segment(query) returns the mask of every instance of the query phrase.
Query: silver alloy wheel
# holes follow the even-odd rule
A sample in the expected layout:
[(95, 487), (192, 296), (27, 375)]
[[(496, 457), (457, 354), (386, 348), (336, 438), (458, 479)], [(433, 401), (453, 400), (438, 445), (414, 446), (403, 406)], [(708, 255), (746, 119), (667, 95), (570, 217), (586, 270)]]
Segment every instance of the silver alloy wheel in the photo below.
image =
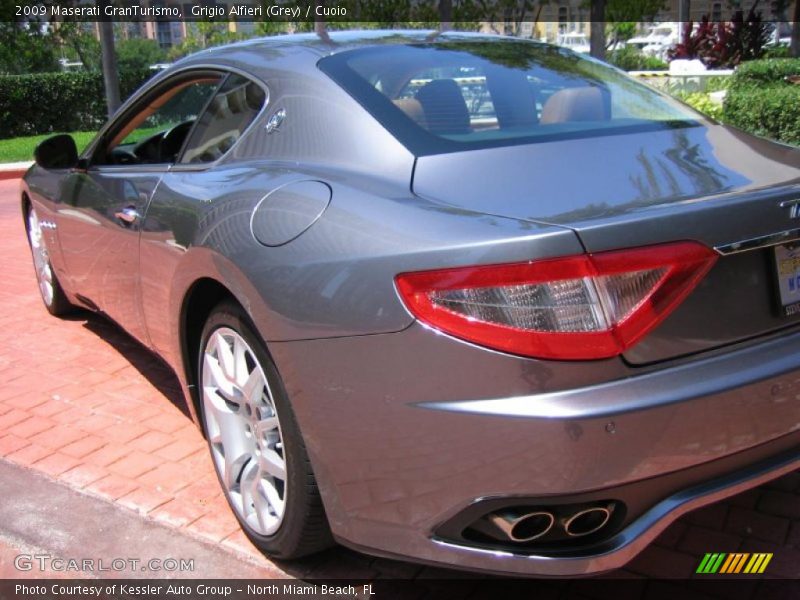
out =
[(238, 514), (254, 531), (262, 535), (270, 535), (276, 532), (284, 518), (287, 488), (286, 481), (287, 477), (282, 434), (271, 391), (263, 370), (254, 352), (240, 334), (230, 328), (222, 327), (213, 331), (204, 348), (202, 384), (206, 426), (214, 460), (227, 495)]
[(43, 299), (47, 306), (51, 306), (53, 302), (54, 292), (53, 276), (48, 253), (42, 235), (41, 225), (34, 209), (31, 209), (28, 216), (28, 234), (32, 251), (35, 269), (40, 291)]

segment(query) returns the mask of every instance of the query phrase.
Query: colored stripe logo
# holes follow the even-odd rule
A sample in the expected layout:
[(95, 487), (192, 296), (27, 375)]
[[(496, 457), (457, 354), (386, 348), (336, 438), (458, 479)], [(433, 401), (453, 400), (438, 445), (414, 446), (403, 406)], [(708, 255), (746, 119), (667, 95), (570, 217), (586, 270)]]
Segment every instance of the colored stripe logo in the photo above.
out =
[(701, 574), (762, 574), (773, 557), (773, 553), (706, 553), (704, 557), (697, 568), (696, 573)]

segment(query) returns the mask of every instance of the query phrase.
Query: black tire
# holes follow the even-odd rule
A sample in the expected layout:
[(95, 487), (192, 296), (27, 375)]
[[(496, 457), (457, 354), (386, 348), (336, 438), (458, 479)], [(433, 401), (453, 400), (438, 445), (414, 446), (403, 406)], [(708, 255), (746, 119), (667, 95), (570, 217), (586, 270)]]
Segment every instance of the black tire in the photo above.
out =
[[(274, 558), (283, 559), (294, 559), (314, 553), (334, 545), (314, 475), (297, 422), (278, 371), (261, 340), (243, 309), (236, 302), (224, 301), (213, 309), (204, 327), (198, 352), (198, 392), (200, 396), (200, 411), (204, 433), (208, 441), (216, 473), (232, 511), (246, 534), (257, 547)], [(212, 334), (221, 328), (231, 329), (242, 337), (256, 356), (267, 381), (279, 424), (287, 476), (285, 484), (286, 499), (283, 517), (278, 529), (272, 535), (263, 535), (254, 530), (244, 519), (237, 509), (226, 488), (219, 467), (213, 457), (213, 452), (206, 415), (203, 380), (204, 354)], [(243, 465), (239, 477), (246, 470)]]
[(51, 279), (49, 283), (52, 289), (52, 294), (48, 297), (42, 287), (41, 280), (42, 276), (37, 267), (37, 262), (36, 250), (33, 244), (40, 243), (45, 250), (45, 255), (47, 255), (46, 246), (40, 234), (38, 240), (34, 240), (35, 234), (32, 234), (32, 216), (38, 224), (38, 218), (32, 206), (29, 205), (26, 215), (25, 224), (29, 247), (34, 263), (34, 267), (41, 298), (45, 307), (50, 314), (54, 316), (63, 316), (72, 313), (76, 308), (68, 299), (60, 283), (48, 257), (41, 259), (46, 261), (47, 268), (49, 269)]

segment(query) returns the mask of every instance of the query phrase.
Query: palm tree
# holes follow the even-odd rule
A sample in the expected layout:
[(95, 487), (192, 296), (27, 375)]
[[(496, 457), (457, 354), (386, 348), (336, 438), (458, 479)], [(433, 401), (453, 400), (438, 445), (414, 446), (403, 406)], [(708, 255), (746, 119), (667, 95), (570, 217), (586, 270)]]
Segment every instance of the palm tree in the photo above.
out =
[(605, 36), (605, 10), (606, 0), (592, 0), (590, 7), (590, 16), (591, 20), (590, 31), (590, 52), (591, 56), (603, 60), (605, 56), (606, 37)]

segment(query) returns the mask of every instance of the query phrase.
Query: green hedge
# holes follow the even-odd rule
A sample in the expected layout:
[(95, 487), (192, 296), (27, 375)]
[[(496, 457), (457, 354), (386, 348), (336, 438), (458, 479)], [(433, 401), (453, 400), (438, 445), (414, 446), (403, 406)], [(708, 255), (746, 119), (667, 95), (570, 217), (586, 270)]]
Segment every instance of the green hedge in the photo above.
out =
[[(107, 112), (102, 74), (94, 71), (66, 72), (0, 76), (0, 139), (62, 131), (81, 131), (98, 129), (107, 119)], [(123, 101), (155, 73), (148, 70), (121, 72), (119, 76)]]
[(783, 84), (785, 76), (794, 75), (800, 75), (800, 59), (784, 58), (772, 58), (774, 59), (757, 60), (745, 62), (739, 65), (731, 78), (731, 89), (754, 87), (766, 84)]
[(724, 121), (751, 133), (786, 143), (800, 145), (800, 86), (770, 86), (759, 88), (729, 90), (724, 103), (723, 115)]
[(723, 109), (722, 105), (716, 102), (712, 101), (709, 94), (705, 92), (687, 92), (677, 94), (675, 96), (695, 109), (718, 121), (723, 119)]
[(790, 75), (800, 75), (800, 59), (768, 59), (743, 63), (736, 69), (726, 96), (723, 109), (723, 121), (752, 133), (786, 143), (800, 145), (800, 86), (789, 83), (784, 79)]
[(607, 57), (608, 62), (621, 69), (627, 71), (637, 71), (664, 70), (668, 69), (668, 64), (662, 60), (656, 57), (647, 56), (634, 47), (628, 46), (610, 51)]

